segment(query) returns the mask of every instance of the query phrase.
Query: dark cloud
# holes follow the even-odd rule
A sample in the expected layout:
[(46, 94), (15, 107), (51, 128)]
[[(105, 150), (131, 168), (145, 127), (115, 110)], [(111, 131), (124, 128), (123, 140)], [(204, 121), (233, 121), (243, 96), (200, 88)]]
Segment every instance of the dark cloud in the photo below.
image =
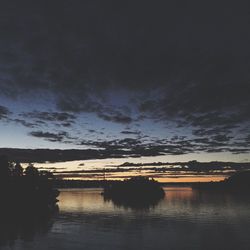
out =
[(40, 121), (45, 122), (49, 121), (50, 122), (62, 122), (62, 124), (66, 124), (73, 123), (76, 118), (76, 116), (72, 114), (64, 112), (48, 112), (34, 111), (32, 112), (28, 112), (20, 114), (20, 116), (31, 119), (39, 120)]
[(98, 116), (103, 119), (107, 121), (110, 121), (118, 123), (127, 124), (131, 123), (133, 121), (131, 117), (123, 114), (120, 112), (113, 112), (110, 114), (99, 113)]
[[(230, 152), (234, 153), (249, 152), (249, 143), (247, 130), (250, 126), (250, 75), (249, 18), (248, 7), (245, 2), (235, 4), (229, 1), (202, 3), (198, 1), (163, 1), (153, 4), (149, 1), (127, 1), (123, 3), (115, 1), (75, 1), (71, 4), (67, 1), (50, 1), (44, 0), (29, 4), (5, 2), (0, 9), (2, 34), (0, 44), (0, 94), (11, 98), (24, 97), (33, 102), (36, 95), (42, 98), (46, 95), (51, 96), (54, 103), (47, 110), (52, 110), (54, 104), (57, 111), (36, 111), (23, 113), (15, 122), (31, 128), (41, 125), (54, 124), (69, 128), (74, 124), (81, 113), (93, 113), (102, 120), (125, 125), (131, 125), (147, 120), (167, 124), (171, 123), (174, 129), (179, 128), (182, 134), (187, 134), (190, 128), (193, 136), (181, 137), (177, 131), (170, 140), (160, 139), (146, 142), (139, 131), (123, 130), (121, 134), (139, 137), (135, 139), (128, 138), (109, 141), (94, 141), (82, 140), (80, 144), (103, 149), (113, 155), (129, 154), (140, 155), (182, 154), (196, 152)], [(32, 131), (30, 135), (52, 141), (65, 142), (73, 137), (63, 132)], [(6, 108), (0, 105), (0, 119), (5, 118), (10, 114)], [(87, 131), (93, 134), (95, 129)]]
[(129, 115), (127, 110), (122, 109), (122, 107), (116, 107), (109, 105), (111, 104), (104, 103), (100, 104), (98, 100), (94, 101), (95, 100), (88, 100), (88, 98), (84, 99), (84, 101), (80, 100), (79, 99), (78, 97), (73, 95), (75, 99), (74, 100), (68, 99), (67, 95), (63, 100), (59, 100), (58, 107), (60, 109), (65, 111), (76, 112), (81, 112), (94, 113), (100, 118), (104, 120), (123, 124), (128, 124), (132, 122), (133, 118)]
[(0, 105), (0, 120), (5, 118), (9, 118), (8, 117), (11, 113), (8, 108), (5, 107)]
[[(112, 148), (100, 149), (70, 149), (66, 150), (50, 149), (27, 149), (5, 148), (0, 148), (0, 155), (7, 155), (10, 159), (14, 161), (25, 162), (60, 162), (78, 160), (103, 159), (112, 157), (125, 158), (129, 156), (141, 156), (139, 155), (134, 155), (137, 153), (144, 153), (144, 156), (150, 155), (154, 155), (154, 151), (144, 151), (140, 149), (136, 152), (137, 151), (131, 151)], [(189, 163), (181, 162), (170, 163), (166, 162), (138, 163), (129, 163), (127, 162), (119, 166), (112, 166), (115, 167), (137, 167), (139, 168), (147, 166), (152, 167), (158, 167), (157, 171), (168, 171), (170, 165), (173, 171), (179, 170), (173, 166), (180, 166), (188, 171), (203, 171), (232, 169), (235, 170), (243, 170), (249, 167), (249, 163), (216, 162), (204, 163), (199, 163), (194, 161)], [(57, 137), (53, 135), (45, 135), (45, 137), (52, 138)], [(238, 153), (242, 152), (236, 152), (236, 150), (232, 149), (232, 152)], [(167, 169), (159, 169), (163, 167)], [(82, 163), (81, 165), (83, 168), (84, 166)], [(156, 153), (159, 155), (159, 152)]]
[[(25, 162), (60, 162), (78, 160), (97, 159), (101, 159), (105, 158), (104, 154), (98, 150), (79, 150), (75, 149), (71, 150), (46, 149), (27, 149), (7, 148), (0, 148), (0, 155), (7, 155), (10, 159), (14, 161)], [(107, 157), (108, 159), (108, 154)]]
[[(76, 110), (84, 110), (88, 103), (100, 103), (100, 97), (107, 89), (115, 87), (141, 92), (147, 91), (153, 88), (162, 90), (162, 98), (154, 99), (150, 106), (161, 110), (155, 115), (163, 113), (169, 115), (192, 112), (211, 112), (217, 110), (230, 110), (234, 108), (244, 110), (249, 109), (249, 99), (247, 94), (249, 89), (249, 58), (250, 52), (248, 44), (248, 25), (249, 17), (245, 3), (235, 5), (228, 2), (224, 4), (213, 3), (201, 5), (197, 1), (191, 2), (187, 5), (185, 1), (180, 1), (177, 5), (176, 1), (162, 2), (153, 5), (146, 1), (142, 5), (140, 1), (128, 2), (124, 4), (108, 1), (104, 3), (100, 1), (76, 1), (70, 5), (67, 1), (54, 2), (40, 1), (35, 4), (30, 3), (27, 9), (25, 5), (8, 3), (2, 6), (1, 10), (3, 18), (1, 24), (5, 32), (1, 42), (1, 50), (4, 62), (1, 72), (4, 79), (1, 84), (2, 88), (5, 93), (22, 90), (41, 89), (48, 89), (56, 95), (61, 108)], [(140, 106), (144, 110), (149, 110), (148, 103), (144, 101)], [(68, 107), (61, 105), (66, 100)], [(120, 119), (109, 119), (120, 122)], [(75, 100), (70, 103), (68, 99)], [(104, 99), (102, 105), (106, 106)], [(98, 97), (98, 101), (93, 96)]]
[(63, 122), (65, 123), (58, 124), (64, 127), (71, 127), (72, 123), (68, 122)]
[(228, 151), (234, 154), (237, 154), (250, 153), (250, 149), (248, 148), (231, 148), (226, 150), (228, 150)]
[(213, 140), (219, 142), (228, 142), (233, 138), (224, 134), (223, 135), (219, 134), (220, 135), (216, 135), (212, 137)]
[(37, 127), (39, 125), (38, 123), (34, 123), (27, 121), (23, 119), (19, 119), (15, 118), (17, 119), (13, 119), (9, 120), (12, 121), (18, 124), (20, 124), (26, 127), (31, 128)]
[(250, 144), (250, 134), (248, 134), (245, 139), (245, 142), (249, 144)]
[(217, 126), (210, 128), (203, 128), (195, 129), (192, 131), (193, 135), (198, 136), (210, 136), (224, 134), (232, 134), (232, 130), (238, 127), (236, 126), (228, 126), (222, 125), (224, 126), (215, 127)]
[(199, 127), (207, 128), (212, 127), (218, 127), (218, 126), (226, 128), (233, 128), (240, 124), (244, 122), (250, 122), (250, 120), (247, 116), (247, 114), (238, 107), (240, 109), (238, 111), (228, 113), (224, 110), (226, 112), (221, 112), (223, 113), (217, 111), (205, 113), (197, 115), (188, 115), (186, 118), (188, 123), (189, 122), (192, 126)]
[(139, 136), (142, 134), (140, 133), (142, 132), (138, 131), (125, 130), (121, 131), (121, 134), (130, 135), (134, 135)]
[(61, 132), (55, 133), (39, 131), (33, 131), (29, 133), (29, 135), (47, 140), (53, 142), (69, 142), (67, 141), (75, 138), (70, 137), (67, 132)]
[(52, 124), (56, 126), (56, 127), (61, 126), (67, 128), (71, 127), (75, 122), (76, 117), (75, 115), (63, 112), (53, 112), (37, 111), (33, 111), (31, 112), (27, 112), (19, 114), (18, 114), (17, 118), (10, 118), (9, 117), (8, 122), (14, 122), (17, 124), (19, 124), (28, 128), (38, 128), (46, 126), (47, 127), (51, 125)]
[(113, 166), (113, 167), (130, 168), (141, 168), (150, 170), (154, 170), (158, 172), (175, 172), (179, 170), (180, 171), (191, 172), (189, 171), (208, 173), (208, 172), (219, 171), (226, 171), (230, 170), (233, 171), (246, 170), (250, 170), (250, 163), (248, 162), (243, 163), (231, 162), (222, 162), (218, 161), (206, 162), (190, 161), (188, 162), (172, 162), (174, 163), (166, 162), (156, 162), (140, 163), (126, 162), (117, 166)]
[(249, 145), (246, 145), (246, 142), (241, 140), (238, 144), (230, 141), (232, 138), (225, 135), (220, 135), (213, 137), (209, 138), (205, 138), (183, 139), (182, 137), (174, 140), (160, 139), (145, 141), (140, 138), (128, 138), (103, 141), (101, 140), (97, 141), (91, 140), (83, 140), (80, 144), (88, 147), (102, 149), (109, 153), (113, 156), (117, 155), (132, 156), (148, 156), (171, 155), (178, 155), (191, 153), (204, 152), (223, 152), (244, 153), (250, 152), (250, 148)]

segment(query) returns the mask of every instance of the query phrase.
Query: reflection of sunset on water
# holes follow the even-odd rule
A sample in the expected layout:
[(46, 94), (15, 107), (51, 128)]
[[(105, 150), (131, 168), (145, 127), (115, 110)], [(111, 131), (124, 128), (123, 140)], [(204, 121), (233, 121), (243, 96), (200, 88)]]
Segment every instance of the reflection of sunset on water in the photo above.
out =
[(176, 200), (181, 200), (183, 201), (192, 199), (194, 196), (194, 192), (193, 192), (191, 187), (166, 187), (168, 188), (164, 188), (164, 190), (166, 193), (165, 199), (169, 202), (172, 202)]
[[(84, 190), (84, 195), (82, 195), (83, 191), (82, 189), (69, 189), (65, 190), (61, 190), (59, 202), (60, 211), (73, 212), (77, 209), (79, 211), (90, 211), (92, 212), (100, 210), (104, 205), (102, 196), (100, 195), (101, 191), (101, 189), (88, 189)], [(112, 206), (111, 204), (105, 203), (105, 209), (108, 210), (112, 210)]]

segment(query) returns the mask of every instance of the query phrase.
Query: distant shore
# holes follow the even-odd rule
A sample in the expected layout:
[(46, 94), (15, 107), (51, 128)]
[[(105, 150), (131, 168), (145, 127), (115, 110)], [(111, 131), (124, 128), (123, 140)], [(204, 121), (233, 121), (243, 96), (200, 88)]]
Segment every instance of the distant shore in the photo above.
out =
[[(58, 188), (62, 189), (69, 188), (101, 188), (108, 183), (112, 184), (113, 183), (117, 183), (122, 181), (102, 180), (97, 181), (95, 180), (56, 180), (55, 182), (55, 186)], [(160, 183), (162, 187), (175, 186), (181, 186), (192, 187), (193, 183), (194, 184), (198, 182), (173, 182), (163, 183), (164, 182)], [(207, 182), (205, 183), (209, 183), (211, 182)]]
[[(158, 183), (163, 187), (181, 187), (179, 186), (187, 187), (191, 187), (196, 190), (217, 191), (221, 191), (238, 192), (236, 191), (244, 192), (248, 192), (250, 189), (250, 171), (239, 171), (222, 181), (214, 182), (166, 182)], [(59, 189), (68, 188), (102, 188), (109, 184), (113, 185), (114, 184), (122, 182), (123, 181), (107, 180), (63, 180), (57, 179), (54, 184), (56, 188), (61, 188)]]

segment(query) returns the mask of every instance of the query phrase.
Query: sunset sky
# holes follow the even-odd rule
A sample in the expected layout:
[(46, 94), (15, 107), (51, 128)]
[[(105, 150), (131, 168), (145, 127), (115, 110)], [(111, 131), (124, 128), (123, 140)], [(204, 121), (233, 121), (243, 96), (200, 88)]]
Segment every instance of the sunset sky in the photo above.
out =
[(203, 161), (225, 161), (246, 162), (250, 161), (250, 35), (249, 28), (250, 19), (247, 1), (235, 4), (228, 1), (160, 1), (154, 2), (150, 1), (45, 1), (16, 2), (8, 1), (1, 3), (0, 14), (1, 19), (0, 64), (0, 148), (43, 149), (92, 149), (96, 157), (105, 152), (105, 158), (110, 158), (123, 156), (150, 157), (149, 162), (159, 161), (166, 162), (198, 160)]

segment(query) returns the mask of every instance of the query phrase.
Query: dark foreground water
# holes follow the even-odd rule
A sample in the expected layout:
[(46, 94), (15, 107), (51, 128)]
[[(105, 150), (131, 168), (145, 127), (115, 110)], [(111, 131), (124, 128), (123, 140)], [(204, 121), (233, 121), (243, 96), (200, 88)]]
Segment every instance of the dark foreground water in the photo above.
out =
[(138, 209), (114, 205), (111, 201), (104, 201), (100, 189), (72, 189), (62, 190), (59, 199), (60, 212), (57, 216), (47, 221), (23, 225), (25, 228), (15, 228), (15, 224), (9, 225), (7, 232), (1, 227), (0, 244), (0, 249), (71, 249), (90, 249), (103, 250), (122, 249), (126, 250), (133, 249), (191, 249), (250, 249), (250, 203), (249, 198), (222, 194), (213, 194), (199, 193), (187, 188), (165, 188), (166, 194), (165, 199), (159, 202), (155, 207)]

